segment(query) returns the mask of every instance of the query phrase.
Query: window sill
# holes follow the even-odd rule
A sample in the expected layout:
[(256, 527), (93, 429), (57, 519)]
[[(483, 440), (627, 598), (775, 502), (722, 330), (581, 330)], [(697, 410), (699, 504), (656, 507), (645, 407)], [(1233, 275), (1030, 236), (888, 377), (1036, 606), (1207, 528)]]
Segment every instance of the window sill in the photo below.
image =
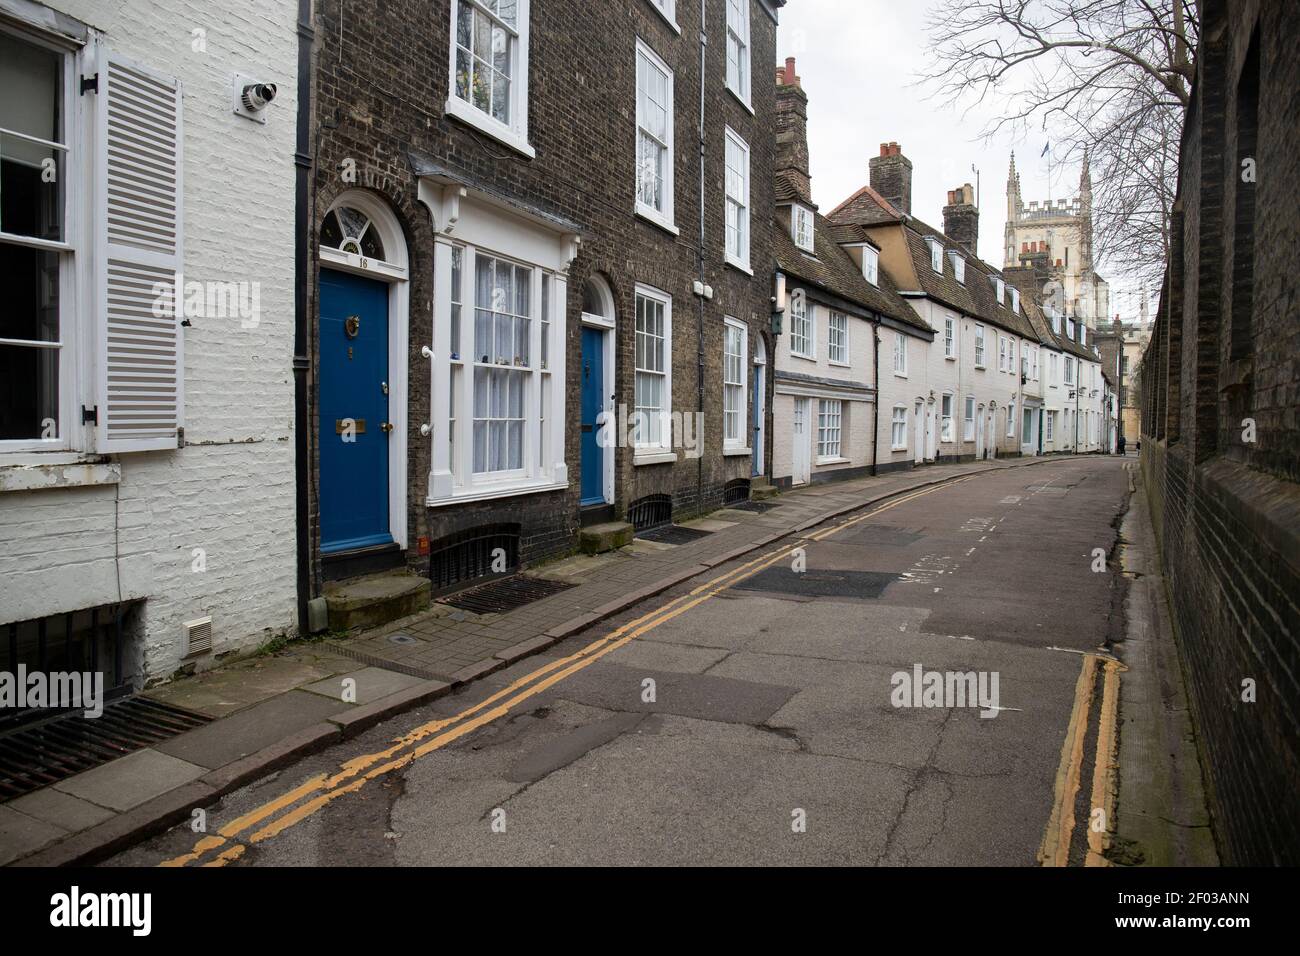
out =
[(486, 116), (479, 110), (453, 95), (448, 98), (445, 108), (446, 114), (480, 131), (529, 159), (535, 158), (535, 149), (528, 143), (526, 136), (522, 136), (498, 122)]
[(907, 452), (907, 445), (892, 445), (891, 448), (891, 452)]
[[(945, 355), (945, 360), (955, 362), (957, 357), (954, 355)], [(981, 366), (976, 366), (974, 367), (978, 368)]]
[(557, 482), (546, 478), (515, 482), (511, 482), (498, 487), (473, 487), (456, 491), (446, 498), (425, 498), (426, 507), (438, 507), (462, 503), (567, 489), (570, 484), (566, 481)]
[(85, 457), (71, 454), (66, 461), (49, 461), (6, 464), (0, 463), (0, 492), (32, 491), (62, 488), (89, 487), (119, 484), (121, 477), (121, 465), (99, 457)]
[(744, 98), (733, 88), (728, 85), (725, 88), (730, 95), (752, 116), (755, 112), (751, 104)]
[(817, 360), (815, 356), (791, 352), (791, 357), (794, 358), (815, 363)]
[(819, 466), (838, 465), (851, 463), (850, 459), (838, 456), (834, 457), (816, 458), (815, 464)]
[(656, 213), (638, 205), (634, 212), (636, 216), (653, 225), (676, 237), (680, 235), (680, 230), (669, 220)]
[(896, 378), (908, 379), (908, 374), (905, 372), (894, 371), (893, 374)]
[(730, 447), (724, 447), (723, 452), (724, 457), (738, 457), (743, 456), (748, 457), (752, 457), (752, 448), (735, 446)]
[(669, 27), (675, 32), (680, 35), (681, 31), (680, 26), (663, 10), (652, 0), (647, 0), (650, 6)]
[(851, 363), (847, 362), (832, 360), (828, 359), (828, 365), (832, 367), (851, 369), (852, 367)]
[(748, 263), (734, 258), (728, 255), (725, 260), (727, 266), (734, 268), (751, 277), (755, 274)]
[(634, 451), (633, 463), (634, 467), (667, 463), (675, 463), (678, 459), (677, 451)]

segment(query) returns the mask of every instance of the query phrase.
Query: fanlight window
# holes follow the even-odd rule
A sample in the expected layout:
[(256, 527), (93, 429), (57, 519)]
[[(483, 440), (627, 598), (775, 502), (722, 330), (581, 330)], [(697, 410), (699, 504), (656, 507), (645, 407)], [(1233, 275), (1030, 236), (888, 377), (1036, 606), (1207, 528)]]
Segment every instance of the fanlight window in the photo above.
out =
[(384, 247), (378, 230), (365, 214), (351, 207), (341, 206), (328, 213), (321, 227), (320, 240), (322, 246), (377, 260), (385, 260)]

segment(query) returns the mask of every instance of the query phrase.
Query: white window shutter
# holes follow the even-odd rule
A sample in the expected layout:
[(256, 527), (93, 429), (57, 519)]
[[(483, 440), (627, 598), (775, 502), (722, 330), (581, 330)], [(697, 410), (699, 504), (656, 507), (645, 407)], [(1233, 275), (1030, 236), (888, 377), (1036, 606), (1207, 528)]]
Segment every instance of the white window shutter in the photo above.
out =
[(97, 404), (96, 451), (109, 453), (176, 448), (183, 421), (183, 339), (175, 292), (182, 268), (182, 164), (181, 93), (179, 81), (105, 50), (98, 59), (99, 75), (96, 109), (95, 225)]

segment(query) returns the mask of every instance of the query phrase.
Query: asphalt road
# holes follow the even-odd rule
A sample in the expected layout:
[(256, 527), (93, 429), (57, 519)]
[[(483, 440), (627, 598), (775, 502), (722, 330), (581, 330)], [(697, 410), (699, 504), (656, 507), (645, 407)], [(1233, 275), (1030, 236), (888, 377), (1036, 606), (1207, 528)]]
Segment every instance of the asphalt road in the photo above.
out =
[[(1049, 819), (1083, 657), (1119, 634), (1118, 578), (1112, 569), (1094, 573), (1094, 549), (1111, 552), (1128, 487), (1121, 459), (1087, 457), (983, 474), (840, 520), (671, 591), (623, 616), (227, 797), (208, 817), (208, 833), (227, 826), (230, 835), (195, 847), (201, 837), (183, 826), (121, 854), (109, 863), (214, 862), (235, 865), (667, 864), (1033, 865)], [(974, 673), (987, 692), (980, 701), (930, 700), (938, 706), (898, 706), (919, 665), (923, 672)], [(1088, 810), (1081, 795), (1079, 832)]]

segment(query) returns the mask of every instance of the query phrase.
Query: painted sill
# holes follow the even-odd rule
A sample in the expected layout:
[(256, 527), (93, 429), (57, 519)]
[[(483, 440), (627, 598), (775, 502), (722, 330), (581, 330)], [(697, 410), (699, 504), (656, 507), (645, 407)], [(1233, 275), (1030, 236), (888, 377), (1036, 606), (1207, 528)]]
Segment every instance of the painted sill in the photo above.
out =
[[(955, 362), (957, 358), (955, 355), (945, 355), (945, 360)], [(981, 368), (983, 366), (974, 366), (977, 368)]]
[(637, 467), (642, 466), (669, 463), (675, 463), (678, 459), (677, 451), (662, 451), (656, 452), (647, 450), (634, 452), (633, 465)]
[(905, 445), (900, 446), (896, 445), (891, 447), (891, 452), (907, 452), (907, 446)]
[(904, 372), (894, 371), (893, 373), (895, 377), (904, 379), (908, 379), (908, 373)]
[(851, 463), (850, 459), (842, 457), (833, 457), (831, 458), (817, 458), (815, 464), (819, 466), (827, 466), (847, 464)]
[(737, 457), (741, 456), (752, 457), (752, 448), (734, 446), (736, 447), (724, 447), (723, 452), (724, 457)]
[(832, 367), (843, 368), (852, 368), (851, 363), (832, 360), (828, 359), (828, 365)]
[(529, 159), (535, 158), (536, 151), (527, 141), (526, 136), (522, 136), (512, 130), (484, 115), (481, 111), (452, 95), (448, 99), (445, 106), (446, 114), (480, 131)]
[(0, 493), (114, 485), (119, 484), (121, 477), (121, 465), (99, 457), (72, 456), (73, 460), (61, 462), (48, 462), (13, 464), (0, 464)]
[(792, 358), (795, 358), (811, 362), (817, 362), (815, 355), (809, 355), (792, 352), (790, 354)]
[(748, 262), (745, 262), (734, 258), (727, 254), (725, 259), (726, 265), (738, 270), (747, 275), (753, 277), (754, 273)]
[(433, 508), (470, 502), (489, 500), (569, 489), (568, 481), (558, 482), (545, 479), (524, 483), (512, 483), (503, 487), (471, 489), (457, 492), (446, 498), (425, 498), (426, 507)]
[(646, 0), (651, 7), (659, 16), (673, 31), (680, 35), (681, 31), (680, 26), (663, 10), (652, 0)]
[(744, 98), (733, 88), (729, 85), (726, 85), (726, 90), (751, 116), (754, 115), (754, 110), (750, 102)]
[(665, 231), (674, 236), (680, 236), (680, 230), (668, 219), (659, 214), (638, 205), (635, 210), (635, 215), (639, 218)]

